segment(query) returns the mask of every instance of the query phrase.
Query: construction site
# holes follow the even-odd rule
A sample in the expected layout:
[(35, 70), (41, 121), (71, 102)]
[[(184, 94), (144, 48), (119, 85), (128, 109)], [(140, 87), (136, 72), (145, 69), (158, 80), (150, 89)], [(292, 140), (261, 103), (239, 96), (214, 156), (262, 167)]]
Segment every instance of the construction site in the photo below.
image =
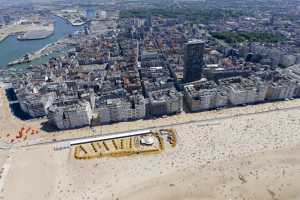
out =
[(168, 143), (170, 147), (175, 147), (177, 143), (176, 132), (174, 129), (165, 129), (157, 132), (151, 131), (140, 135), (124, 136), (126, 137), (104, 140), (100, 140), (95, 139), (95, 141), (76, 145), (70, 150), (74, 152), (74, 159), (85, 160), (98, 158), (109, 157), (118, 157), (134, 155), (141, 154), (158, 154), (162, 152), (167, 146)]

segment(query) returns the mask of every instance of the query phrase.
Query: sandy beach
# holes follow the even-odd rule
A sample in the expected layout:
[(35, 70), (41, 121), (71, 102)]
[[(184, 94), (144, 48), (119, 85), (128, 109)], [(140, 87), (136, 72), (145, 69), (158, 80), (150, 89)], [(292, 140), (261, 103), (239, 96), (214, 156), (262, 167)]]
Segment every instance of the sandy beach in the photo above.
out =
[[(176, 126), (178, 140), (177, 147), (173, 149), (167, 149), (159, 155), (139, 155), (116, 158), (107, 158), (88, 160), (75, 160), (72, 149), (53, 151), (54, 145), (45, 145), (27, 148), (16, 148), (11, 151), (3, 151), (4, 156), (10, 152), (10, 168), (3, 185), (3, 189), (0, 195), (0, 199), (18, 200), (63, 199), (77, 200), (90, 199), (122, 200), (126, 199), (135, 200), (143, 199), (214, 200), (235, 199), (240, 200), (244, 199), (249, 200), (293, 200), (300, 199), (300, 188), (299, 184), (300, 178), (300, 136), (299, 132), (300, 118), (300, 109), (293, 109), (252, 115), (244, 115), (221, 120), (213, 124), (204, 126), (200, 123), (185, 124)], [(120, 124), (107, 126), (105, 130), (109, 128), (113, 131), (124, 127)], [(291, 102), (281, 102), (276, 106), (283, 107), (288, 107)], [(249, 108), (242, 107), (235, 110), (228, 110), (227, 114)], [(201, 113), (209, 118), (211, 114), (217, 117), (215, 112)], [(268, 109), (259, 105), (256, 109)], [(188, 114), (199, 117), (200, 113)], [(135, 122), (138, 127), (143, 122)], [(300, 104), (295, 101), (292, 106)], [(165, 123), (163, 119), (156, 119)]]

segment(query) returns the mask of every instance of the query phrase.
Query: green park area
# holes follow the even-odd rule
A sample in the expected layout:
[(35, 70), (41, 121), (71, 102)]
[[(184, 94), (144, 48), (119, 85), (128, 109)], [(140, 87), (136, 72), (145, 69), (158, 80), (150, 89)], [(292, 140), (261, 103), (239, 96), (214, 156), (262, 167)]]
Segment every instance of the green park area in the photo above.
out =
[(233, 43), (252, 42), (271, 43), (276, 43), (285, 41), (287, 39), (283, 36), (278, 34), (269, 33), (265, 32), (232, 32), (226, 31), (228, 32), (215, 32), (211, 33), (212, 36), (216, 38), (224, 41), (231, 44)]

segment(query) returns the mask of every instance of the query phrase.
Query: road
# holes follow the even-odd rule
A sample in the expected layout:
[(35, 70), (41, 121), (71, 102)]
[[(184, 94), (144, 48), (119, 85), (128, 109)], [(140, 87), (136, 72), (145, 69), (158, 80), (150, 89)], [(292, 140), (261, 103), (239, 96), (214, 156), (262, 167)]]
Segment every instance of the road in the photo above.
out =
[[(238, 117), (248, 116), (252, 116), (269, 113), (275, 112), (279, 112), (291, 110), (299, 110), (300, 106), (295, 106), (293, 107), (278, 109), (274, 109), (266, 111), (262, 111), (254, 113), (244, 114), (238, 114), (231, 116), (220, 117), (212, 119), (198, 120), (197, 119), (188, 121), (186, 122), (180, 122), (159, 126), (152, 126), (148, 127), (145, 129), (141, 129), (129, 130), (132, 131), (142, 131), (150, 129), (151, 130), (169, 128), (173, 128), (177, 126), (185, 125), (189, 124), (200, 123), (197, 127), (206, 126), (219, 125), (222, 121)], [(81, 137), (73, 138), (60, 140), (58, 141), (45, 141), (37, 142), (33, 144), (23, 145), (19, 145), (17, 144), (11, 147), (21, 147), (21, 148), (33, 146), (45, 145), (63, 143), (70, 143), (71, 141), (83, 139), (94, 139), (104, 134), (97, 134), (93, 136)], [(130, 131), (124, 131), (122, 132), (116, 132), (112, 134), (107, 134), (105, 135), (123, 134)]]

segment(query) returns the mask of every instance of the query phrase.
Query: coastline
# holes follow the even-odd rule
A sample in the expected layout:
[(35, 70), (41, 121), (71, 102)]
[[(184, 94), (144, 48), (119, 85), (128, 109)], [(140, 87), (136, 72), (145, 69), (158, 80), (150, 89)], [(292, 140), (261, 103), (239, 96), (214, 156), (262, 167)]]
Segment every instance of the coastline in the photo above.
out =
[(8, 37), (13, 36), (15, 35), (8, 34), (4, 35), (6, 36), (0, 37), (0, 43), (6, 40)]

